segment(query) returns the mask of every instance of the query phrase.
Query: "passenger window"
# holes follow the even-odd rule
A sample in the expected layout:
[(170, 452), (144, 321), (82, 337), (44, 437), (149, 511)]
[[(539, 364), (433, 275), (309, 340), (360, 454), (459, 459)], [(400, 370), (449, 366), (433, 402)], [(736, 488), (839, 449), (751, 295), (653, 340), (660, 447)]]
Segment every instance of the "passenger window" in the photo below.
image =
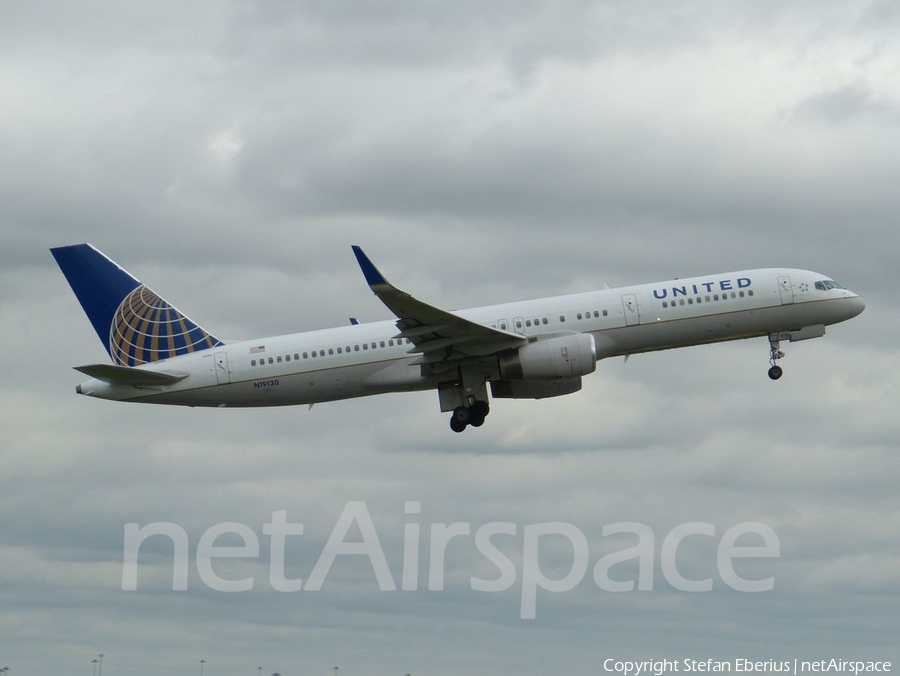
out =
[(303, 354), (303, 359), (307, 359), (308, 358), (308, 354), (309, 353), (305, 352)]
[(668, 307), (668, 303), (667, 301), (663, 301), (662, 306), (663, 308), (667, 308)]
[(343, 348), (339, 347), (337, 349), (337, 354), (342, 354), (342, 349)]
[(545, 325), (549, 324), (548, 323), (548, 319), (547, 318), (543, 318), (542, 320), (542, 324)]
[(251, 366), (256, 366), (256, 360), (251, 360)]
[(739, 295), (741, 298), (745, 297), (745, 293), (742, 289), (739, 293)]
[(565, 322), (565, 317), (564, 315), (560, 315), (559, 320), (562, 324), (563, 323)]
[(294, 353), (294, 358), (295, 360), (299, 360), (300, 358), (298, 353)]
[(522, 323), (519, 319), (515, 322), (517, 330), (522, 328)]
[(582, 313), (578, 312), (576, 316), (577, 320), (581, 320), (582, 318)]
[(368, 350), (368, 344), (366, 344), (364, 343), (362, 347), (363, 347), (363, 350)]
[(291, 359), (290, 355), (286, 355), (285, 357), (285, 361), (290, 361)]
[(532, 323), (530, 319), (525, 321), (525, 326), (527, 327), (531, 327)]
[(689, 305), (693, 305), (694, 301), (693, 298), (688, 298), (688, 303)]
[(277, 362), (280, 363), (282, 362), (282, 357), (280, 356), (277, 357)]
[(380, 347), (383, 348), (385, 347), (385, 341), (380, 341)]
[(752, 296), (754, 295), (754, 291), (752, 290), (748, 290), (748, 296)]
[(356, 345), (354, 345), (354, 351), (359, 351), (360, 348), (358, 344)]

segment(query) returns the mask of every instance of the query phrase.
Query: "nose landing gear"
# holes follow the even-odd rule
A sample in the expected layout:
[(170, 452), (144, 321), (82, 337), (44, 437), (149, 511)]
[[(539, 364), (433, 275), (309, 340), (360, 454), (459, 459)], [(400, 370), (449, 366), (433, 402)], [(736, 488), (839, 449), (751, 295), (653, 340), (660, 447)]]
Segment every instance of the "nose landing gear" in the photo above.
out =
[(770, 367), (768, 371), (769, 378), (773, 380), (777, 380), (781, 378), (783, 374), (783, 368), (777, 365), (777, 360), (783, 358), (786, 354), (780, 348), (780, 333), (773, 333), (769, 335), (770, 351)]

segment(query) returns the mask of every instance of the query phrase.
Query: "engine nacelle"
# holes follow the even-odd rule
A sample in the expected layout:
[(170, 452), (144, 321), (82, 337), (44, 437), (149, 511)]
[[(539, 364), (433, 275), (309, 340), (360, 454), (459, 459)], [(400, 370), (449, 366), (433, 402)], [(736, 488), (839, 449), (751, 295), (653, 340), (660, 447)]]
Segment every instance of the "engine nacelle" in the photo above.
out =
[(587, 334), (573, 332), (566, 334), (543, 338), (527, 343), (513, 352), (499, 357), (500, 374), (504, 380), (548, 380), (577, 378), (595, 371), (597, 362), (595, 345), (592, 337)]
[(566, 379), (525, 381), (521, 380), (504, 380), (491, 382), (491, 390), (493, 398), (532, 399), (540, 399), (565, 395), (580, 391), (583, 380), (579, 377)]

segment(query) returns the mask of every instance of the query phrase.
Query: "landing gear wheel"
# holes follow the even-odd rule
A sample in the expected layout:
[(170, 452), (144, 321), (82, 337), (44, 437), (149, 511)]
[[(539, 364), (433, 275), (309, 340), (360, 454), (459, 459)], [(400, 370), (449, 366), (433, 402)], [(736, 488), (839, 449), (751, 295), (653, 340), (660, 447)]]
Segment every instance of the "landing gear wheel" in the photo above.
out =
[(468, 424), (473, 421), (470, 411), (466, 407), (460, 406), (455, 409), (450, 421), (450, 426), (453, 431), (459, 433), (465, 430)]
[(771, 380), (777, 380), (781, 378), (783, 374), (783, 370), (781, 366), (773, 365), (768, 371), (768, 375)]
[(463, 427), (469, 423), (471, 419), (472, 415), (470, 409), (463, 406), (459, 406), (454, 410), (453, 417), (459, 423), (463, 425)]
[(474, 418), (481, 418), (482, 420), (488, 415), (490, 411), (490, 407), (487, 401), (479, 400), (474, 403), (471, 407), (470, 410)]
[(464, 431), (467, 426), (480, 427), (484, 424), (485, 418), (488, 414), (490, 409), (488, 401), (478, 400), (468, 407), (464, 406), (458, 406), (454, 411), (451, 417), (450, 426), (453, 431), (458, 433)]
[(468, 424), (474, 427), (481, 427), (484, 423), (490, 409), (488, 402), (483, 400), (477, 400), (470, 406), (467, 409), (469, 417)]

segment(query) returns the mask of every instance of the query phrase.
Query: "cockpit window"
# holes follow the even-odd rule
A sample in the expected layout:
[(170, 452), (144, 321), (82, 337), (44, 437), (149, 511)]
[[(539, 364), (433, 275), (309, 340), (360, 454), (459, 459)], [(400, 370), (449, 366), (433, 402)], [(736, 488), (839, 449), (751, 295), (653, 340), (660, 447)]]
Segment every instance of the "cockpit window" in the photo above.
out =
[(832, 280), (823, 280), (815, 283), (815, 287), (816, 289), (825, 291), (833, 289), (846, 289), (842, 285)]

